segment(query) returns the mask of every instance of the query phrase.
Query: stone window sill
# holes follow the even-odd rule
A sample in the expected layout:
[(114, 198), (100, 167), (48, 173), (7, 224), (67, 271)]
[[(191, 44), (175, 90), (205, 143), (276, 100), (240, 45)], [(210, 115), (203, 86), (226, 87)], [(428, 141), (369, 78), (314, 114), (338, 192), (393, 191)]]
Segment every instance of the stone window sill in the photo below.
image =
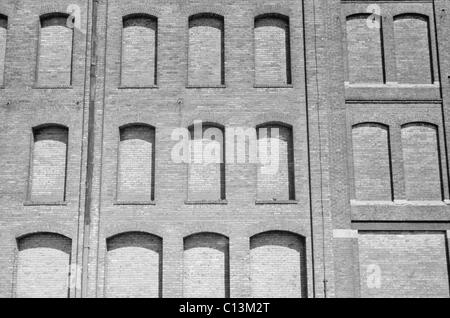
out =
[(53, 202), (49, 201), (48, 202), (42, 201), (44, 202), (32, 201), (26, 201), (25, 203), (24, 201), (24, 206), (67, 206), (67, 202), (61, 201), (57, 201)]
[(184, 202), (186, 203), (184, 204), (189, 205), (226, 205), (228, 204), (227, 200), (218, 200), (214, 201), (202, 200), (197, 201), (193, 200), (188, 200)]
[(298, 204), (298, 201), (294, 200), (256, 200), (255, 203), (257, 205), (294, 205)]
[(278, 84), (280, 85), (274, 84), (256, 84), (255, 83), (254, 88), (282, 88), (293, 88), (293, 85), (291, 84)]
[(222, 85), (223, 84), (219, 85), (187, 85), (186, 88), (189, 89), (221, 89), (226, 88), (226, 85)]
[(127, 205), (132, 206), (151, 206), (156, 205), (156, 202), (154, 201), (116, 201), (114, 204), (114, 205), (123, 206)]
[(156, 85), (140, 86), (132, 86), (122, 85), (118, 87), (118, 89), (123, 90), (133, 90), (150, 89), (156, 89), (160, 88)]
[(65, 89), (73, 89), (73, 86), (71, 85), (63, 86), (65, 85), (61, 86), (45, 86), (39, 85), (35, 85), (34, 84), (33, 89), (58, 89), (56, 90)]

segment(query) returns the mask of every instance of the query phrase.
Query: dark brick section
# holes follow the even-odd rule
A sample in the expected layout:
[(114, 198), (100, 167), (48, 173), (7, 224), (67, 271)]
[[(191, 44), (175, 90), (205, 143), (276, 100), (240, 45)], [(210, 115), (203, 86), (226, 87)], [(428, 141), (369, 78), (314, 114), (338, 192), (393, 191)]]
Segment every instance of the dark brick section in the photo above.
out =
[[(93, 0), (0, 0), (0, 116), (2, 120), (0, 144), (0, 297), (449, 297), (449, 263), (450, 203), (448, 157), (450, 84), (446, 70), (450, 69), (450, 2), (446, 0), (389, 1), (345, 0), (227, 0), (213, 3), (207, 0), (99, 0), (95, 60), (91, 57)], [(177, 162), (172, 155), (181, 133), (187, 138), (187, 148), (213, 143), (220, 162)], [(275, 174), (253, 160), (252, 149), (263, 157), (277, 155)], [(229, 156), (230, 140), (243, 140), (246, 150)], [(200, 119), (204, 124), (199, 136), (195, 136), (195, 123)], [(85, 187), (92, 170), (92, 187)], [(94, 75), (97, 83), (91, 92), (90, 84)], [(95, 96), (94, 104), (89, 106), (89, 96)], [(239, 129), (247, 135), (236, 137)]]

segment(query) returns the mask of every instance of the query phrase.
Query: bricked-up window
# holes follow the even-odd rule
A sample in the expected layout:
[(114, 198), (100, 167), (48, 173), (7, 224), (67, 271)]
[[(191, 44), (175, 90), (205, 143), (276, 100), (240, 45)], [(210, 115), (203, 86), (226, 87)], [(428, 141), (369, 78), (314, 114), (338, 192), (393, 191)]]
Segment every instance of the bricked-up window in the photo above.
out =
[(47, 15), (41, 16), (40, 21), (39, 47), (38, 56), (37, 84), (41, 86), (59, 87), (72, 85), (72, 64), (73, 42), (73, 29), (67, 27), (67, 23), (68, 15), (60, 13), (53, 13)]
[(0, 87), (3, 86), (4, 82), (4, 78), (5, 62), (6, 53), (7, 35), (8, 21), (7, 17), (1, 14), (0, 15)]
[(261, 201), (272, 201), (295, 200), (294, 171), (294, 165), (293, 142), (292, 131), (291, 127), (286, 126), (279, 124), (265, 124), (257, 128), (258, 138), (258, 157), (257, 186), (257, 199)]
[(435, 232), (403, 232), (379, 233), (360, 232), (359, 239), (359, 253), (361, 284), (361, 296), (365, 298), (429, 298), (449, 298), (449, 290), (448, 262), (445, 233)]
[(18, 240), (18, 252), (16, 268), (15, 296), (22, 298), (67, 298), (69, 295), (69, 277), (71, 257), (71, 239), (58, 234), (50, 233), (38, 233), (23, 237)]
[(405, 14), (394, 17), (395, 51), (396, 56), (397, 80), (400, 83), (416, 84), (414, 83), (423, 84), (432, 83), (434, 80), (433, 75), (430, 37), (429, 30), (429, 17), (416, 14)]
[(355, 185), (355, 198), (358, 200), (369, 200), (390, 201), (393, 199), (392, 194), (391, 163), (389, 143), (389, 130), (387, 126), (375, 123), (366, 123), (355, 125), (352, 130), (353, 156), (354, 175)]
[(402, 143), (404, 167), (406, 196), (407, 200), (442, 200), (442, 190), (439, 143), (438, 130), (436, 126), (425, 123), (412, 123), (402, 126)]
[(250, 238), (250, 246), (251, 296), (258, 298), (276, 297), (283, 298), (292, 298), (307, 297), (306, 286), (306, 268), (305, 243), (303, 238), (293, 233), (278, 231), (272, 231), (259, 234)]
[(229, 241), (227, 237), (213, 233), (201, 233), (184, 238), (183, 270), (183, 297), (188, 298), (220, 298), (229, 297)]
[(140, 232), (132, 232), (118, 235), (107, 240), (106, 288), (105, 293), (105, 297), (116, 298), (155, 298), (162, 297), (162, 239), (157, 236)]
[(385, 83), (383, 54), (382, 28), (370, 27), (367, 21), (369, 14), (358, 14), (347, 17), (346, 25), (347, 43), (348, 77), (350, 83)]
[(30, 200), (37, 203), (42, 202), (61, 202), (65, 201), (66, 172), (67, 164), (68, 129), (64, 126), (46, 126), (33, 129), (34, 140), (32, 154), (31, 179)]
[(198, 127), (195, 125), (190, 129), (191, 141), (190, 147), (191, 153), (191, 161), (189, 165), (188, 182), (188, 201), (214, 201), (225, 200), (225, 175), (224, 132), (223, 128), (212, 124), (204, 124)]
[(255, 79), (257, 85), (266, 85), (271, 86), (284, 85), (288, 85), (292, 83), (291, 78), (290, 43), (289, 18), (285, 16), (277, 14), (265, 14), (255, 18), (254, 26), (255, 64)]
[(188, 84), (191, 86), (217, 86), (225, 84), (224, 61), (224, 17), (210, 13), (203, 13), (189, 17), (189, 40), (188, 63)]
[(155, 146), (155, 129), (150, 126), (139, 124), (121, 127), (120, 132), (120, 139), (118, 165), (118, 176), (117, 197), (118, 201), (127, 202), (149, 202), (154, 200)]
[(123, 17), (122, 62), (121, 85), (127, 87), (142, 87), (155, 86), (157, 83), (157, 24), (157, 18), (148, 15), (138, 14), (134, 14)]

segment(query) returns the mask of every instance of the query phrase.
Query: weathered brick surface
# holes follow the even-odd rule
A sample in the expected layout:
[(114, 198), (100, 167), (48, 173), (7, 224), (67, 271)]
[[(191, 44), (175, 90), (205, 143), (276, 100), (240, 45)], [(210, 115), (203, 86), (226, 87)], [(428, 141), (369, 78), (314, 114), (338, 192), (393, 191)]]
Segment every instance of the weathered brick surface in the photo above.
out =
[(108, 240), (107, 245), (106, 286), (105, 297), (130, 298), (142, 297), (155, 298), (161, 296), (162, 244), (161, 238), (142, 233), (126, 233), (128, 234), (119, 235)]
[(67, 20), (67, 16), (57, 17), (50, 17), (41, 18), (41, 25), (39, 37), (39, 47), (37, 84), (41, 86), (55, 87), (62, 86), (67, 86), (71, 85), (72, 67), (72, 58), (73, 30), (66, 26)]
[(250, 245), (251, 250), (250, 254), (251, 288), (251, 293), (252, 297), (264, 298), (265, 297), (271, 298), (284, 297), (294, 298), (305, 297), (304, 282), (302, 275), (305, 265), (302, 261), (304, 258), (304, 242), (297, 236), (292, 234), (286, 233), (271, 232), (258, 235), (251, 238)]
[(147, 16), (130, 16), (124, 20), (124, 27), (122, 35), (122, 57), (121, 84), (126, 87), (139, 87), (152, 86), (156, 85), (156, 59), (157, 37), (157, 20)]
[(346, 27), (346, 42), (348, 53), (348, 75), (350, 83), (383, 83), (384, 79), (384, 71), (381, 32), (381, 28), (369, 27), (373, 25), (368, 20), (368, 14), (362, 15), (354, 15), (347, 18)]
[(355, 198), (358, 200), (370, 200), (389, 201), (392, 199), (391, 178), (390, 159), (389, 138), (388, 134), (389, 132), (387, 128), (376, 124), (364, 124), (353, 127), (352, 132), (354, 174), (355, 182)]
[(153, 196), (154, 160), (154, 150), (155, 136), (154, 129), (148, 126), (138, 126), (129, 126), (121, 128), (120, 137), (119, 154), (118, 163), (117, 200), (124, 202), (149, 202), (153, 200)]
[(221, 298), (229, 296), (229, 245), (228, 238), (215, 234), (202, 233), (204, 234), (193, 235), (184, 240), (183, 267), (183, 297), (196, 298), (206, 297)]
[(361, 296), (366, 297), (449, 297), (449, 286), (447, 262), (446, 239), (445, 234), (421, 233), (368, 233), (359, 235), (359, 244), (361, 279)]
[(15, 294), (17, 297), (50, 298), (66, 298), (68, 295), (71, 247), (72, 243), (71, 240), (60, 235), (42, 233), (24, 237), (18, 240), (17, 271), (16, 276)]
[[(376, 1), (383, 15), (382, 32), (365, 27), (364, 21), (347, 17), (366, 13), (370, 1), (229, 0), (211, 3), (207, 0), (155, 0), (100, 0), (96, 60), (91, 62), (89, 2), (80, 0), (1, 0), (0, 13), (8, 17), (8, 26), (4, 89), (0, 87), (0, 115), (2, 119), (0, 141), (0, 298), (33, 294), (62, 296), (62, 279), (55, 283), (57, 290), (35, 277), (47, 277), (47, 268), (61, 277), (69, 252), (72, 262), (87, 273), (83, 292), (78, 285), (63, 286), (71, 297), (137, 296), (166, 297), (200, 296), (235, 297), (264, 296), (325, 297), (366, 295), (359, 271), (360, 259), (373, 258), (389, 265), (390, 244), (402, 255), (394, 261), (413, 263), (404, 271), (415, 270), (419, 260), (440, 274), (431, 279), (420, 266), (416, 271), (426, 279), (409, 281), (407, 294), (445, 295), (444, 230), (448, 230), (449, 212), (448, 159), (448, 105), (450, 88), (444, 70), (450, 68), (450, 3), (444, 0), (424, 1)], [(254, 128), (280, 124), (293, 129), (281, 131), (280, 170), (271, 178), (260, 178), (257, 164), (225, 162), (219, 180), (218, 167), (199, 170), (193, 184), (187, 163), (175, 163), (171, 153), (178, 141), (171, 136), (174, 129), (190, 127), (196, 119), (224, 127)], [(42, 172), (42, 177), (33, 176), (35, 142), (32, 131), (45, 123), (67, 126), (65, 202), (55, 202), (53, 195), (40, 202), (29, 202), (30, 184), (42, 183), (31, 191), (58, 190), (58, 200), (65, 187), (55, 185), (64, 161), (61, 143), (41, 143), (60, 155), (44, 156), (36, 162), (55, 166)], [(90, 210), (85, 212), (90, 63), (96, 67), (93, 167)], [(56, 233), (74, 243), (61, 254), (56, 243), (51, 248), (21, 249), (16, 239), (31, 233)], [(386, 237), (396, 236), (399, 229), (414, 232), (431, 231), (430, 239), (402, 239), (379, 243), (378, 236), (358, 245), (355, 230), (384, 230)], [(41, 28), (40, 17), (53, 13), (65, 14), (72, 3), (80, 7), (80, 26), (72, 30), (58, 24)], [(158, 25), (137, 23), (124, 29), (124, 16), (155, 16)], [(152, 134), (142, 132), (120, 133), (120, 128), (138, 123), (154, 127)], [(270, 19), (255, 28), (256, 16), (289, 17), (289, 28)], [(393, 19), (412, 12), (428, 17), (429, 37), (425, 37), (426, 24), (423, 19)], [(217, 202), (189, 202), (196, 188)], [(386, 130), (351, 130), (361, 123), (379, 123)], [(429, 123), (436, 127), (433, 133), (421, 126), (409, 131), (412, 123)], [(389, 189), (387, 166), (388, 147), (391, 155), (392, 184)], [(59, 268), (40, 266), (55, 255)], [(275, 267), (274, 255), (292, 265)], [(383, 56), (386, 84), (382, 82), (380, 61)], [(390, 294), (402, 293), (402, 287), (389, 289)], [(200, 13), (210, 13), (197, 20), (188, 20)], [(12, 293), (19, 284), (21, 293)], [(386, 197), (392, 191), (394, 202)]]
[(289, 20), (278, 17), (263, 16), (255, 19), (255, 27), (254, 31), (255, 35), (254, 41), (255, 49), (255, 80), (256, 84), (261, 85), (274, 86), (291, 84), (290, 45)]

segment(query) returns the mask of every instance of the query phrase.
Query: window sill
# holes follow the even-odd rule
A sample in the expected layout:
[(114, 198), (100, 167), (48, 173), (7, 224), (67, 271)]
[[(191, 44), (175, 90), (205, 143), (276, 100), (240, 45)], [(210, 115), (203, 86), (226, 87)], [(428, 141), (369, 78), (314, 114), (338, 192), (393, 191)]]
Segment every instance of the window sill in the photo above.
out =
[(228, 203), (228, 201), (226, 200), (222, 200), (210, 201), (206, 200), (202, 201), (203, 200), (197, 201), (192, 201), (188, 200), (184, 202), (186, 203), (184, 204), (189, 205), (227, 205)]
[(226, 88), (226, 85), (187, 85), (186, 88), (189, 89), (222, 89)]
[(256, 200), (255, 203), (257, 205), (294, 205), (298, 204), (298, 201), (294, 200)]
[(118, 87), (118, 89), (123, 90), (132, 90), (149, 89), (157, 89), (160, 87), (156, 85), (142, 86), (130, 86), (122, 85)]
[(64, 89), (73, 89), (73, 87), (72, 85), (64, 86), (47, 86), (35, 85), (34, 84), (33, 89), (55, 89), (59, 90)]
[(295, 87), (291, 84), (272, 85), (268, 84), (256, 84), (255, 83), (254, 88), (292, 88)]
[(156, 205), (156, 202), (154, 201), (116, 201), (114, 204), (114, 205), (123, 206), (127, 205), (132, 206), (152, 206)]
[(25, 203), (24, 201), (24, 206), (67, 206), (67, 202), (62, 202), (58, 201), (54, 202), (44, 202), (30, 201), (26, 201)]

